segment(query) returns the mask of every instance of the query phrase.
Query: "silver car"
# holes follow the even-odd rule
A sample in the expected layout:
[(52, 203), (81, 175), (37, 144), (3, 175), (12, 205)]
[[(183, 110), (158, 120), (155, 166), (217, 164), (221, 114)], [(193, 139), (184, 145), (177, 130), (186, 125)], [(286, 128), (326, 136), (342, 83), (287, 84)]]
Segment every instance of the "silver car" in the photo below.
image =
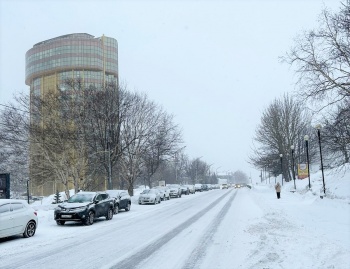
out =
[(160, 192), (156, 189), (145, 189), (139, 196), (139, 198), (138, 203), (141, 204), (154, 204), (154, 205), (161, 202)]
[(37, 214), (34, 209), (29, 206), (26, 201), (13, 199), (0, 199), (0, 238), (21, 234), (26, 238), (34, 236), (36, 229), (38, 225), (38, 219)]

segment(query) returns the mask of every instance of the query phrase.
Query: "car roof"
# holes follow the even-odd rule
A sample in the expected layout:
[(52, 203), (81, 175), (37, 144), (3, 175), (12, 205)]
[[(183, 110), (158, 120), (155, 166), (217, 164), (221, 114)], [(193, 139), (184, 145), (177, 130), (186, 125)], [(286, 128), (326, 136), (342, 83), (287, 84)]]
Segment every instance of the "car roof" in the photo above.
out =
[(28, 203), (24, 200), (16, 199), (0, 199), (0, 205), (8, 203), (18, 202), (17, 203), (19, 202), (27, 204), (25, 203)]

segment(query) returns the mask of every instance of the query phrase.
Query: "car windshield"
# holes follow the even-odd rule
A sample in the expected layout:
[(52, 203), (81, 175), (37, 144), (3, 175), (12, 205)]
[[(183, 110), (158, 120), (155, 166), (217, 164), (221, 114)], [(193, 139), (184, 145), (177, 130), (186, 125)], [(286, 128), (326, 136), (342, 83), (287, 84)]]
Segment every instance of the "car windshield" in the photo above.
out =
[(147, 189), (148, 190), (144, 190), (141, 194), (148, 194), (155, 193), (155, 190)]
[(106, 192), (112, 197), (119, 197), (120, 193), (119, 191), (113, 190), (107, 190)]
[(93, 200), (94, 194), (89, 193), (83, 194), (85, 193), (79, 193), (74, 195), (68, 199), (68, 203), (78, 203), (91, 202)]

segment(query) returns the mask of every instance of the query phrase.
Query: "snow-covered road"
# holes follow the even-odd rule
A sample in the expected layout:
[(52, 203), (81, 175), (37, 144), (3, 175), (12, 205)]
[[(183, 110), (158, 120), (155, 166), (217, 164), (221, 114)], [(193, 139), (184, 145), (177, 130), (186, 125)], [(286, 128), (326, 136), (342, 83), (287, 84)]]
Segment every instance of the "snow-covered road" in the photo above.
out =
[(133, 203), (130, 212), (121, 212), (110, 221), (105, 221), (102, 217), (91, 226), (84, 226), (78, 223), (69, 223), (58, 227), (53, 219), (53, 211), (39, 209), (38, 213), (40, 221), (37, 233), (33, 238), (23, 239), (18, 236), (0, 240), (0, 268), (121, 268), (125, 269), (132, 268), (148, 269), (153, 268), (201, 268), (206, 269), (255, 268), (350, 268), (350, 225), (349, 204), (344, 201), (336, 201), (329, 199), (321, 200), (315, 196), (284, 192), (280, 200), (276, 199), (273, 189), (268, 186), (257, 186), (252, 189), (245, 188), (239, 189), (217, 190), (189, 195), (163, 202), (158, 205), (140, 205)]

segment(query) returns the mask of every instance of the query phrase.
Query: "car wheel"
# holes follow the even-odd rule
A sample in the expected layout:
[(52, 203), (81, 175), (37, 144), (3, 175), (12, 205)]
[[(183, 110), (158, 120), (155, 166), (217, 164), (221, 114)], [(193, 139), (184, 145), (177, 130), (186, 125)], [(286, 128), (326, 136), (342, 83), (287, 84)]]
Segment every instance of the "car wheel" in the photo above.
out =
[(125, 211), (130, 211), (130, 207), (131, 207), (130, 203), (128, 203), (126, 209), (125, 207)]
[(92, 225), (94, 221), (94, 215), (95, 215), (93, 211), (89, 211), (89, 212), (84, 224), (87, 225)]
[(170, 200), (170, 194), (167, 199), (168, 200)]
[(157, 199), (155, 197), (154, 204), (155, 206), (157, 203)]
[(117, 205), (119, 204), (115, 205), (113, 212), (114, 214), (118, 214), (119, 210), (119, 205)]
[(107, 220), (111, 220), (113, 217), (114, 213), (112, 208), (109, 208), (107, 212), (106, 219)]
[(33, 221), (29, 221), (27, 225), (23, 234), (23, 237), (28, 238), (34, 236), (36, 229), (36, 223)]
[(56, 220), (57, 225), (64, 225), (65, 223), (65, 221), (61, 220)]
[(165, 194), (162, 200), (165, 201), (166, 199)]

